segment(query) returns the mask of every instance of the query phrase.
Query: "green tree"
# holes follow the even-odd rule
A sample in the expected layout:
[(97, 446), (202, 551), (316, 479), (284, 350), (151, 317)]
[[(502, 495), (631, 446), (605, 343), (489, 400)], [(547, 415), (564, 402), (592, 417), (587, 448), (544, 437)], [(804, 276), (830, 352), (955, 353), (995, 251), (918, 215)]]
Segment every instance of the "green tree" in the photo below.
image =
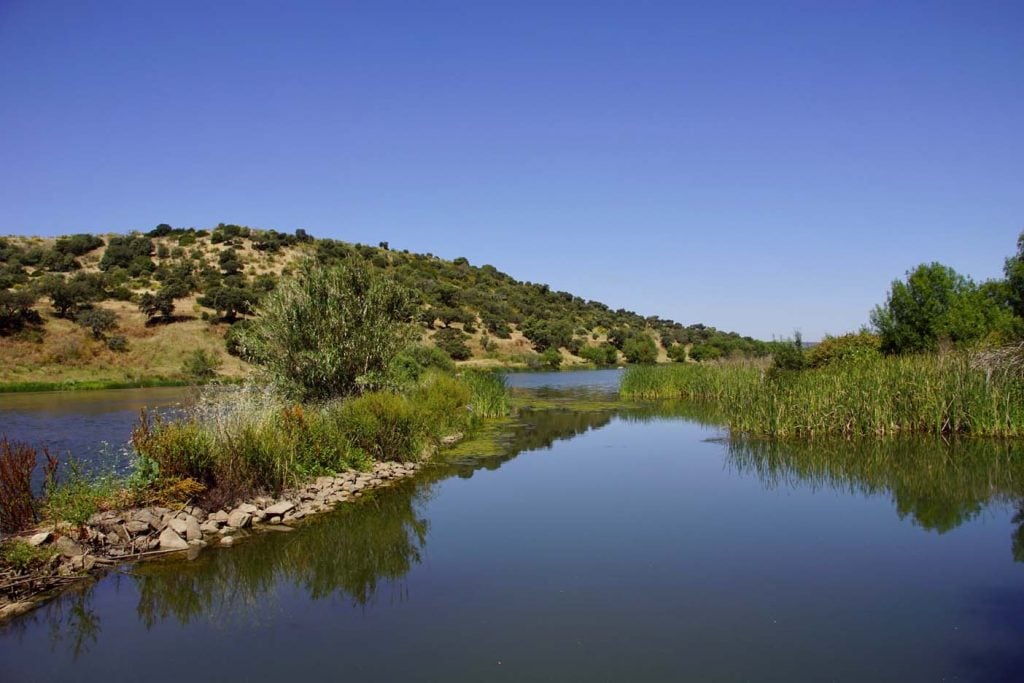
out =
[(656, 362), (657, 358), (657, 347), (653, 339), (644, 333), (633, 337), (626, 341), (622, 350), (624, 355), (629, 363), (638, 364), (650, 364)]
[(908, 273), (905, 281), (894, 281), (885, 304), (876, 307), (871, 315), (871, 321), (881, 338), (881, 350), (886, 353), (924, 352), (937, 350), (941, 340), (960, 345), (980, 340), (992, 334), (1003, 335), (1010, 332), (1014, 321), (987, 288), (979, 288), (974, 282), (947, 266), (937, 263), (921, 265)]
[(117, 324), (117, 315), (112, 311), (100, 308), (90, 308), (79, 311), (75, 316), (75, 322), (82, 327), (89, 329), (94, 339), (100, 340), (104, 338), (106, 332), (116, 328)]
[(243, 353), (265, 368), (269, 375), (286, 394), (298, 400), (325, 400), (354, 394), (384, 384), (390, 362), (411, 340), (411, 299), (407, 291), (385, 276), (360, 267), (340, 266), (324, 268), (308, 260), (290, 277), (283, 280), (263, 301), (259, 316), (240, 334)]
[(239, 314), (251, 314), (256, 297), (250, 291), (237, 287), (214, 287), (198, 300), (199, 304), (212, 309), (229, 321), (234, 321)]

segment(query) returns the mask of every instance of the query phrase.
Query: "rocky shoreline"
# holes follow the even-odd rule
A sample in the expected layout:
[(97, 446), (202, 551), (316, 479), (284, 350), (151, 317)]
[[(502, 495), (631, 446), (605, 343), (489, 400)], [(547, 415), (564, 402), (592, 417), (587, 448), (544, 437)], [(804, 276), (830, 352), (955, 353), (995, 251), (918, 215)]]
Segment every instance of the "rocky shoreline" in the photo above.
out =
[(359, 499), (365, 491), (383, 487), (414, 475), (423, 465), (415, 463), (383, 462), (375, 464), (370, 472), (349, 472), (334, 476), (321, 476), (276, 498), (262, 496), (228, 509), (206, 511), (193, 504), (174, 509), (157, 506), (97, 513), (81, 528), (64, 523), (42, 526), (26, 539), (30, 545), (51, 549), (53, 556), (45, 566), (20, 574), (12, 570), (0, 574), (0, 623), (37, 607), (68, 585), (81, 581), (121, 564), (174, 553), (186, 553), (192, 558), (205, 547), (213, 545), (228, 546), (254, 532), (292, 531), (294, 525), (309, 516), (329, 511), (339, 504)]

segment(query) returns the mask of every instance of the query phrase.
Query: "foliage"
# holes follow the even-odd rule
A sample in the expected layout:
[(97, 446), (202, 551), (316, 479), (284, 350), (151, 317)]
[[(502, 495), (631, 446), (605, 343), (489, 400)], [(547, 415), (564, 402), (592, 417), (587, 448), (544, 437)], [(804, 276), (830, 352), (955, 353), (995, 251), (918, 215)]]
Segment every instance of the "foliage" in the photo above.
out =
[(183, 369), (186, 375), (195, 381), (202, 382), (208, 381), (214, 378), (223, 362), (216, 355), (204, 349), (195, 349), (185, 360)]
[(595, 346), (585, 346), (580, 349), (578, 355), (585, 360), (599, 366), (615, 364), (618, 360), (618, 350), (610, 343), (605, 342)]
[(983, 339), (991, 335), (1001, 339), (1013, 334), (1014, 324), (1010, 311), (989, 295), (992, 290), (980, 288), (972, 281), (947, 266), (933, 263), (921, 265), (907, 273), (906, 281), (894, 280), (885, 304), (874, 308), (870, 319), (881, 337), (881, 350), (886, 353), (908, 353), (938, 350), (941, 341), (961, 346)]
[(143, 272), (152, 272), (155, 266), (150, 257), (153, 252), (153, 244), (150, 238), (135, 234), (137, 235), (115, 236), (110, 239), (103, 257), (99, 264), (101, 270), (108, 271), (116, 267), (126, 268), (134, 277)]
[(342, 266), (323, 268), (307, 260), (292, 278), (284, 280), (263, 302), (260, 317), (241, 333), (242, 346), (254, 361), (262, 366), (285, 394), (299, 400), (325, 400), (354, 394), (364, 389), (384, 385), (391, 360), (407, 346), (410, 338), (408, 323), (411, 313), (410, 299), (406, 290), (387, 278), (360, 267)]
[[(39, 455), (35, 449), (25, 443), (9, 441), (6, 436), (0, 435), (0, 533), (16, 533), (39, 520), (38, 507), (32, 491), (32, 475), (36, 468)], [(48, 476), (52, 476), (57, 463), (45, 448), (42, 453), (47, 460), (46, 471)]]
[(81, 256), (104, 245), (103, 239), (97, 236), (90, 234), (84, 233), (66, 236), (58, 238), (55, 243), (53, 249), (58, 253), (76, 256)]
[(879, 336), (867, 330), (861, 330), (860, 332), (837, 336), (828, 335), (818, 344), (807, 350), (806, 355), (807, 367), (816, 368), (838, 363), (869, 361), (875, 359), (880, 352), (881, 340)]
[(234, 321), (238, 315), (247, 315), (253, 313), (253, 307), (257, 298), (252, 292), (239, 287), (220, 286), (209, 289), (205, 295), (197, 301), (201, 305), (211, 308), (227, 320)]
[(686, 362), (688, 359), (688, 354), (687, 347), (683, 344), (674, 344), (674, 345), (667, 347), (667, 355), (669, 359), (675, 362)]
[(552, 369), (558, 369), (562, 362), (562, 358), (561, 354), (556, 347), (548, 346), (540, 355), (540, 361), (543, 366)]
[(462, 331), (456, 328), (444, 328), (436, 332), (433, 338), (437, 347), (447, 354), (452, 360), (465, 360), (471, 357), (471, 351), (466, 343), (467, 335)]
[(803, 369), (807, 366), (807, 362), (804, 352), (801, 334), (796, 332), (793, 340), (777, 342), (774, 344), (772, 369), (776, 371), (798, 371)]
[(94, 338), (98, 340), (104, 339), (105, 333), (117, 327), (117, 315), (112, 311), (106, 309), (96, 308), (90, 308), (79, 311), (75, 316), (75, 322), (79, 325), (89, 330)]
[(627, 370), (620, 389), (624, 396), (643, 399), (672, 398), (712, 402), (735, 432), (760, 436), (807, 437), (834, 434), (849, 436), (879, 436), (905, 433), (966, 434), (1009, 437), (1024, 435), (1024, 379), (1016, 375), (998, 375), (976, 364), (968, 353), (941, 355), (878, 356), (865, 362), (830, 364), (817, 369), (791, 373), (771, 373), (749, 364), (707, 365), (689, 364)]
[(648, 364), (655, 363), (657, 359), (657, 348), (653, 339), (645, 334), (630, 337), (623, 345), (622, 350), (623, 354), (628, 362), (634, 364)]
[(23, 290), (16, 291), (0, 290), (0, 335), (8, 334), (20, 330), (27, 324), (42, 322), (39, 313), (33, 309), (37, 298), (35, 294), (29, 291)]
[(506, 381), (503, 375), (497, 373), (484, 371), (465, 371), (460, 377), (461, 381), (468, 386), (470, 391), (469, 412), (477, 419), (495, 418), (507, 416), (511, 410), (509, 395)]
[(0, 548), (0, 564), (7, 565), (21, 572), (47, 564), (57, 553), (56, 548), (44, 546), (35, 547), (23, 539), (13, 538), (4, 543)]
[(48, 487), (46, 501), (46, 511), (51, 518), (80, 526), (85, 524), (93, 514), (111, 505), (121, 487), (119, 480), (112, 475), (89, 476), (77, 461), (70, 460), (61, 480)]
[(67, 318), (80, 309), (95, 301), (100, 300), (103, 296), (102, 288), (93, 280), (86, 277), (75, 277), (68, 280), (64, 280), (59, 278), (44, 285), (44, 289), (51, 299), (52, 306), (59, 317)]

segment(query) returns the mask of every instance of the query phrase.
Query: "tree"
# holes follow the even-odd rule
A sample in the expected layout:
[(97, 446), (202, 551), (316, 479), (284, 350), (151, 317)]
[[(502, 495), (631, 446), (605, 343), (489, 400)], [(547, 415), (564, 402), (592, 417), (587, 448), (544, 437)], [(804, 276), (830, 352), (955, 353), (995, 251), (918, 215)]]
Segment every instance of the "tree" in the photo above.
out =
[(653, 339), (645, 334), (640, 334), (626, 341), (622, 350), (624, 355), (629, 363), (640, 364), (648, 364), (656, 362), (657, 358), (657, 347)]
[(1016, 254), (1006, 259), (1004, 266), (1005, 284), (1005, 292), (1010, 307), (1017, 317), (1024, 318), (1024, 231), (1018, 237)]
[(97, 292), (93, 283), (85, 279), (74, 278), (69, 280), (56, 280), (47, 287), (47, 292), (51, 299), (52, 306), (57, 313), (58, 317), (67, 318), (75, 311), (97, 299), (101, 293)]
[(471, 357), (471, 351), (465, 341), (468, 336), (460, 330), (453, 328), (444, 328), (435, 332), (434, 341), (438, 348), (445, 352), (454, 360), (465, 360)]
[(214, 309), (218, 314), (222, 313), (224, 318), (233, 322), (239, 314), (251, 314), (256, 297), (250, 291), (236, 287), (214, 287), (197, 301), (201, 305)]
[(364, 267), (340, 266), (325, 268), (312, 261), (306, 261), (265, 298), (260, 308), (260, 314), (239, 337), (243, 353), (262, 366), (286, 395), (296, 400), (327, 400), (359, 393), (365, 389), (383, 386), (391, 360), (411, 341), (414, 328), (410, 324), (412, 309), (410, 293), (389, 278)]
[(90, 308), (78, 312), (75, 316), (75, 323), (90, 330), (93, 338), (99, 340), (104, 338), (106, 332), (113, 329), (117, 326), (117, 317), (114, 312), (106, 309), (98, 308)]
[(36, 295), (29, 291), (22, 290), (16, 291), (0, 290), (0, 335), (19, 330), (27, 323), (40, 323), (41, 319), (37, 311), (33, 308), (36, 302)]
[(557, 348), (549, 347), (540, 355), (540, 360), (542, 364), (552, 369), (558, 369), (562, 362), (562, 357)]
[(899, 353), (936, 351), (941, 340), (960, 345), (982, 339), (991, 334), (1008, 335), (1014, 326), (1008, 310), (1003, 308), (987, 288), (981, 288), (951, 268), (938, 263), (920, 265), (907, 273), (906, 281), (894, 280), (885, 304), (875, 308), (871, 315), (871, 322), (881, 336), (881, 350), (886, 353)]

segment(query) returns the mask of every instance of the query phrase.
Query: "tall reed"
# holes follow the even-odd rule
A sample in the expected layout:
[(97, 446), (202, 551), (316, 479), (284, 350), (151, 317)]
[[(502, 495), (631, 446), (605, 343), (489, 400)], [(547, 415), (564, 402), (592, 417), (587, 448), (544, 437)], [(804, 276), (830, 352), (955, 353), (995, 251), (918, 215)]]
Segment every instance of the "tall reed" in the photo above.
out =
[(747, 365), (678, 365), (663, 367), (635, 367), (627, 370), (620, 389), (622, 396), (638, 399), (683, 399), (718, 403), (730, 428), (737, 433), (781, 437), (809, 437), (828, 434), (850, 436), (883, 436), (903, 433), (966, 434), (985, 436), (1024, 436), (1024, 382), (1019, 375), (993, 373), (972, 365), (967, 354), (886, 357), (835, 365), (799, 372), (775, 372)]

